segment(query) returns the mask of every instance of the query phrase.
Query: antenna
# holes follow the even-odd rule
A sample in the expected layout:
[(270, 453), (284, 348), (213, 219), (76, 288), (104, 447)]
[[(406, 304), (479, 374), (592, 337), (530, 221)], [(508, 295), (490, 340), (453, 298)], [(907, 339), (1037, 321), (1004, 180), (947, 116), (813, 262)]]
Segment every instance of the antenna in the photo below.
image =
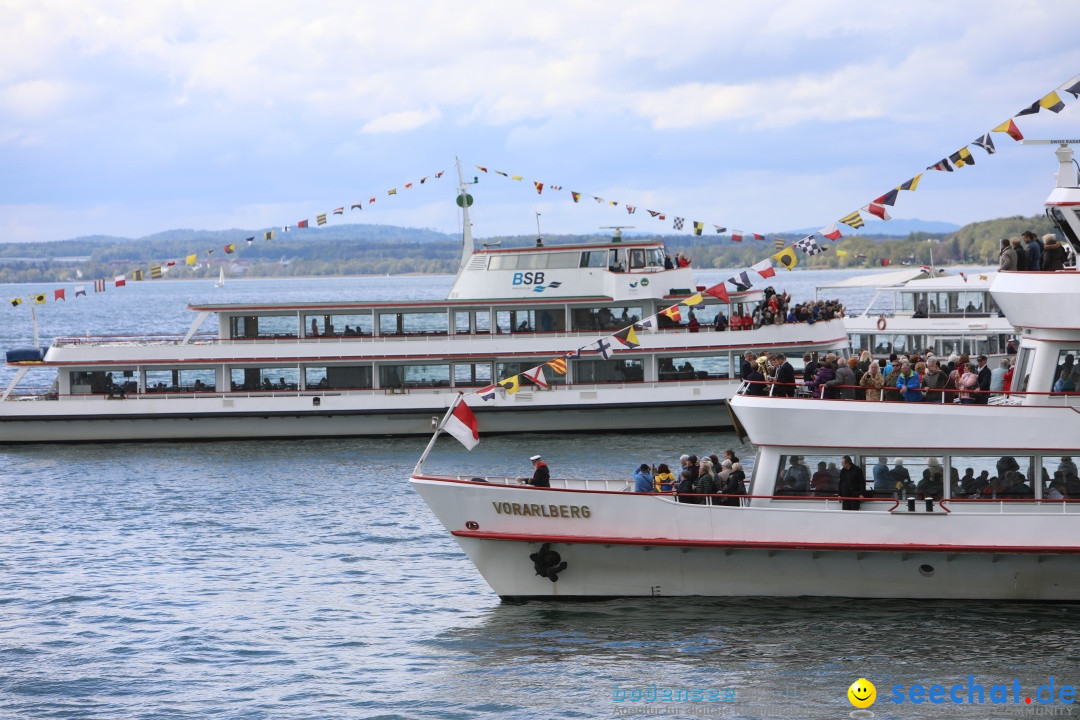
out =
[(621, 242), (622, 238), (622, 229), (632, 229), (636, 226), (603, 226), (599, 229), (609, 229), (614, 230), (612, 241), (614, 243)]
[(536, 216), (537, 230), (536, 247), (543, 247), (543, 239), (540, 227), (540, 220), (541, 212), (536, 210), (535, 214)]

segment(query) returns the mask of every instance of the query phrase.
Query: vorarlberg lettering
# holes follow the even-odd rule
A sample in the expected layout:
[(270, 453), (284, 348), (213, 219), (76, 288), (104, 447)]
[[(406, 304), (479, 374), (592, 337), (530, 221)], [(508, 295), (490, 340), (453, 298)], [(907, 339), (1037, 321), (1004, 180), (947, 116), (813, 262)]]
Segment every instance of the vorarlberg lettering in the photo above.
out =
[(492, 501), (493, 506), (497, 514), (508, 515), (545, 517), (550, 518), (587, 519), (591, 517), (590, 507), (583, 505), (555, 505), (528, 504)]
[[(1050, 675), (1049, 684), (1039, 685), (1033, 696), (1021, 699), (1021, 684), (1018, 678), (1006, 684), (991, 684), (985, 692), (983, 685), (976, 682), (973, 675), (969, 675), (966, 684), (956, 684), (947, 689), (943, 685), (935, 684), (928, 689), (919, 684), (914, 684), (905, 690), (904, 685), (893, 685), (891, 701), (896, 704), (907, 702), (918, 704), (928, 701), (932, 704), (941, 704), (948, 700), (955, 704), (982, 704), (986, 702), (993, 704), (1030, 704), (1033, 700), (1040, 704), (1053, 704), (1055, 700), (1055, 677)], [(1072, 685), (1062, 685), (1056, 694), (1056, 701), (1066, 705), (1074, 703), (1076, 699), (1076, 691)]]

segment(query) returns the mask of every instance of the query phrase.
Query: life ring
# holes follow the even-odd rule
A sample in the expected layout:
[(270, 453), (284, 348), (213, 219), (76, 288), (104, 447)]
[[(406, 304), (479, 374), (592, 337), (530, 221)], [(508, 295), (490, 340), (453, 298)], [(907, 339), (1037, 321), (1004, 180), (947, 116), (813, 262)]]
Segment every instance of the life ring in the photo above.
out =
[(878, 317), (877, 324), (877, 329), (880, 331), (885, 331), (887, 323), (886, 319), (883, 315)]

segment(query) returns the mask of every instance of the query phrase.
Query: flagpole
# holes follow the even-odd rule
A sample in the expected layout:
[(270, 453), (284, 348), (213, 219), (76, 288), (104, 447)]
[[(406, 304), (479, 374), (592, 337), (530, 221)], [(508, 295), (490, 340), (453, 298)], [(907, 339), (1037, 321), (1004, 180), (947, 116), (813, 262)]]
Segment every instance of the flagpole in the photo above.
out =
[(36, 315), (36, 310), (34, 306), (34, 298), (29, 298), (30, 302), (30, 307), (32, 318), (33, 340), (34, 347), (36, 348), (40, 346), (38, 326)]
[(424, 463), (443, 427), (456, 407), (458, 403), (462, 401), (463, 393), (459, 392), (457, 397), (451, 404), (446, 413), (436, 427), (434, 432), (430, 440), (419, 459), (414, 468), (413, 475), (418, 475), (422, 472), (422, 468)]

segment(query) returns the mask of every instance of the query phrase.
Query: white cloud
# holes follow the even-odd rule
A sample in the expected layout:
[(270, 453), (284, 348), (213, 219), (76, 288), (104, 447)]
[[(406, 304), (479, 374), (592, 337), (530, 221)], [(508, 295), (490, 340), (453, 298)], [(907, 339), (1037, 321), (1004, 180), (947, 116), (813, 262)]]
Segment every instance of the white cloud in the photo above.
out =
[(362, 132), (371, 134), (384, 133), (397, 133), (410, 131), (437, 121), (441, 118), (441, 114), (437, 108), (430, 108), (426, 110), (405, 111), (388, 114), (370, 121), (362, 127)]

